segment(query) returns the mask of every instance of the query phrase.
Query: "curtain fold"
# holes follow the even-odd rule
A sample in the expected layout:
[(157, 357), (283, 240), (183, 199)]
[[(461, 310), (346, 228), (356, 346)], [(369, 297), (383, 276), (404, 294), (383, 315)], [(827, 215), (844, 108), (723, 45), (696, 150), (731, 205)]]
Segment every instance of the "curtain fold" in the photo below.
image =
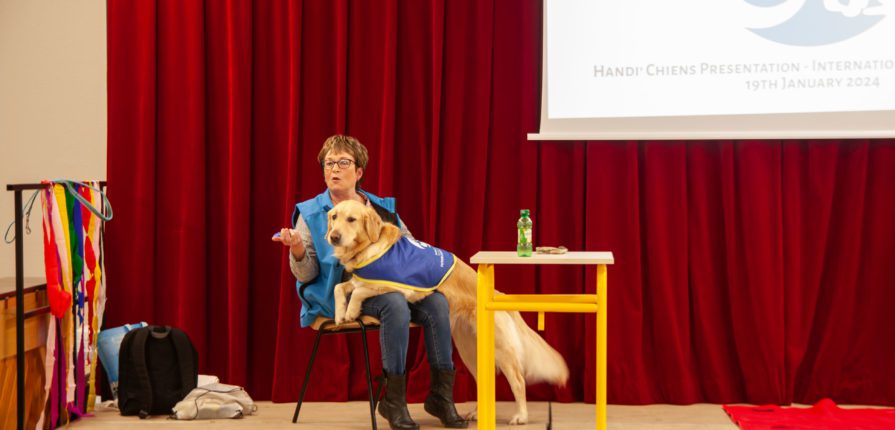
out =
[[(895, 198), (895, 140), (785, 141), (527, 142), (526, 133), (537, 131), (540, 111), (542, 3), (534, 0), (229, 1), (108, 1), (108, 192), (120, 221), (107, 225), (108, 326), (139, 321), (177, 326), (189, 333), (200, 354), (200, 371), (246, 387), (255, 399), (296, 400), (315, 333), (298, 327), (299, 305), (285, 250), (269, 237), (289, 222), (294, 203), (319, 193), (325, 186), (316, 156), (325, 138), (338, 132), (357, 136), (371, 152), (362, 187), (376, 194), (398, 197), (398, 212), (417, 238), (449, 250), (465, 260), (479, 250), (513, 249), (519, 209), (532, 209), (536, 245), (564, 245), (574, 250), (612, 250), (617, 263), (609, 269), (608, 401), (621, 404), (714, 402), (809, 403), (830, 396), (838, 403), (889, 404), (895, 393), (895, 378), (889, 370), (895, 356), (895, 314), (887, 310), (895, 298)], [(573, 375), (567, 387), (531, 386), (530, 400), (594, 401), (594, 315), (547, 314), (545, 338), (565, 356)], [(363, 400), (366, 395), (361, 339), (353, 335), (327, 337), (321, 344), (307, 400)], [(596, 270), (576, 267), (497, 267), (497, 289), (509, 293), (579, 293), (595, 291)], [(414, 329), (408, 356), (410, 402), (422, 402), (428, 389), (428, 369), (421, 333)], [(457, 356), (457, 401), (475, 400), (475, 381)], [(380, 372), (378, 334), (369, 334), (374, 372)], [(497, 398), (512, 399), (507, 383), (499, 377)]]

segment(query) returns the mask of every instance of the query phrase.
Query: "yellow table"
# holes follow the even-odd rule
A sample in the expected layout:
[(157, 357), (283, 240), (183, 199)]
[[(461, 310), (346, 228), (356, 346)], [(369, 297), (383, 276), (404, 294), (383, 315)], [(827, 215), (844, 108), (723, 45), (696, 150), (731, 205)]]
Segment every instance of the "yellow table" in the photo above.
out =
[[(470, 261), (478, 266), (477, 289), (477, 342), (478, 430), (493, 430), (496, 424), (495, 403), (494, 311), (507, 311), (538, 312), (538, 329), (543, 330), (545, 312), (596, 313), (596, 430), (606, 430), (606, 375), (607, 345), (606, 341), (607, 323), (606, 315), (607, 305), (607, 265), (615, 263), (612, 252), (570, 252), (559, 255), (534, 254), (530, 257), (518, 257), (515, 252), (483, 251), (474, 255)], [(597, 285), (596, 294), (509, 294), (495, 296), (494, 291), (494, 264), (530, 265), (538, 264), (597, 265)]]

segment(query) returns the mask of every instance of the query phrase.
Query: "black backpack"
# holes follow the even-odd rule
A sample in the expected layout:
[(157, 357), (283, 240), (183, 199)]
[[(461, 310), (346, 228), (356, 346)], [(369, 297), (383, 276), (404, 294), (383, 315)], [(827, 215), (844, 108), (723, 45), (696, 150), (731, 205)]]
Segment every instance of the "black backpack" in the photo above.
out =
[(119, 382), (118, 403), (121, 415), (138, 415), (142, 418), (152, 415), (169, 415), (177, 402), (181, 400), (197, 386), (198, 372), (198, 355), (187, 335), (181, 330), (167, 326), (148, 326), (128, 332), (123, 339), (119, 351)]

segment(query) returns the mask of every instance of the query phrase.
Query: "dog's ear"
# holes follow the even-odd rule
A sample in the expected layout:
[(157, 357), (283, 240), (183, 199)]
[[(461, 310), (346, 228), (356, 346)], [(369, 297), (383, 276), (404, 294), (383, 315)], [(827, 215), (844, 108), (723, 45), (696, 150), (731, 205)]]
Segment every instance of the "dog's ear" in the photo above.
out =
[(332, 214), (333, 214), (335, 210), (334, 208), (327, 212), (327, 229), (326, 233), (324, 237), (325, 240), (329, 241), (330, 233), (332, 229), (332, 221), (331, 223)]
[(366, 208), (364, 215), (365, 230), (366, 230), (371, 242), (375, 242), (379, 240), (382, 227), (382, 221), (379, 215), (371, 208)]

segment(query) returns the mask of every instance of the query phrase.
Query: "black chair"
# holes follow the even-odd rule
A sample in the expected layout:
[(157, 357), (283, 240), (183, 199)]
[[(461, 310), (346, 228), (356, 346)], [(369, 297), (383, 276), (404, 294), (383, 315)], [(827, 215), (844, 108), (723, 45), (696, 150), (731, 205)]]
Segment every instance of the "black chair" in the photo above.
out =
[[(321, 338), (326, 335), (353, 333), (361, 333), (364, 351), (366, 376), (369, 398), (372, 429), (377, 430), (375, 407), (383, 387), (381, 381), (375, 397), (373, 393), (372, 378), (370, 367), (370, 360), (368, 344), (366, 335), (367, 331), (375, 331), (380, 329), (380, 321), (376, 318), (362, 314), (358, 320), (344, 323), (337, 325), (332, 318), (319, 317), (309, 326), (318, 332), (317, 333), (298, 401), (295, 409), (292, 422), (297, 422), (304, 396), (309, 383), (311, 373)], [(417, 327), (416, 323), (411, 323), (409, 327)]]

